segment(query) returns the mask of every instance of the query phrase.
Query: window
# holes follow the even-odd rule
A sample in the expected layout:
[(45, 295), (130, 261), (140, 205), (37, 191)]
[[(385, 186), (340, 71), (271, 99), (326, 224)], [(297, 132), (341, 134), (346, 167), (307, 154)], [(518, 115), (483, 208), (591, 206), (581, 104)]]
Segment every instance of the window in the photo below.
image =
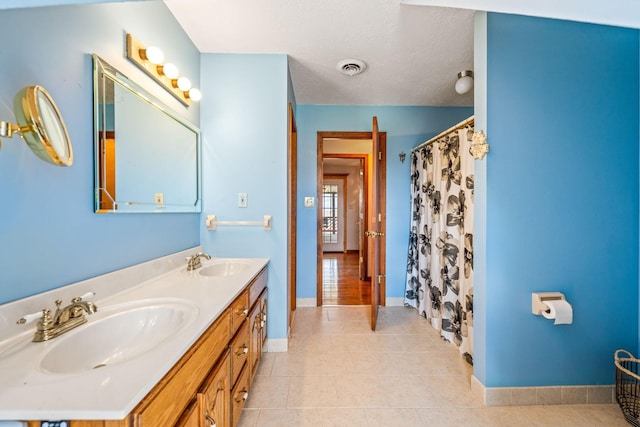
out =
[(338, 243), (338, 185), (323, 185), (323, 206), (322, 210), (323, 218), (322, 232), (323, 238), (323, 243)]

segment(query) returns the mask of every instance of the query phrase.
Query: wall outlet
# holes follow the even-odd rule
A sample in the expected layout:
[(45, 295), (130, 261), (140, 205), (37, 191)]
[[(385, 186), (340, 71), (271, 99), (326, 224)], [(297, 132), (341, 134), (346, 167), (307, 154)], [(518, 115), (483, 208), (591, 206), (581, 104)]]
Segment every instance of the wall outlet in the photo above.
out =
[(163, 205), (164, 203), (164, 194), (162, 193), (155, 193), (154, 198), (156, 204), (159, 205)]
[(247, 195), (247, 193), (238, 193), (238, 207), (242, 208), (246, 208), (248, 204)]
[(304, 198), (304, 207), (308, 208), (313, 207), (314, 207), (315, 202), (314, 197), (311, 196), (311, 197), (308, 196)]

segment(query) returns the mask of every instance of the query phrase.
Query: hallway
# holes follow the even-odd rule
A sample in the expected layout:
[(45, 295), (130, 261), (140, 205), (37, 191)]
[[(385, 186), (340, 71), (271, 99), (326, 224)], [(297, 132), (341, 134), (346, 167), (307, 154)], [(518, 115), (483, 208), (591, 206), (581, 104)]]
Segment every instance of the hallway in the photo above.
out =
[(323, 305), (370, 305), (371, 286), (369, 281), (361, 281), (359, 278), (359, 273), (358, 252), (352, 252), (345, 253), (339, 252), (325, 252), (323, 255), (323, 268), (322, 272), (323, 284)]
[(366, 426), (431, 426), (488, 426), (492, 427), (537, 426), (592, 426), (623, 427), (627, 425), (617, 405), (486, 406), (472, 395), (470, 388), (471, 367), (460, 358), (454, 346), (441, 340), (436, 332), (412, 309), (401, 307), (381, 307), (377, 333), (371, 332), (367, 319), (369, 307), (301, 307), (296, 312), (289, 353), (265, 353), (239, 425), (243, 427)]

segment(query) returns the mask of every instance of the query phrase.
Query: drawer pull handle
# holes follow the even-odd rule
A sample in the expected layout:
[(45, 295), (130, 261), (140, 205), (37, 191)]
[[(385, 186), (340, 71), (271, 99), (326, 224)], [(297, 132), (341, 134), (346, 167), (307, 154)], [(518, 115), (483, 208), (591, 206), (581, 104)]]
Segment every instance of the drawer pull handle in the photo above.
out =
[(239, 394), (240, 397), (236, 397), (236, 402), (239, 403), (248, 399), (248, 392), (246, 389), (242, 389)]
[(249, 350), (246, 344), (244, 344), (240, 350), (236, 352), (236, 356), (239, 357), (240, 357), (248, 353)]
[(243, 309), (238, 312), (237, 315), (239, 317), (246, 317), (248, 314), (248, 308), (244, 307), (243, 308)]
[(216, 427), (216, 421), (210, 416), (208, 411), (206, 411), (205, 415), (205, 419), (210, 423), (210, 427)]

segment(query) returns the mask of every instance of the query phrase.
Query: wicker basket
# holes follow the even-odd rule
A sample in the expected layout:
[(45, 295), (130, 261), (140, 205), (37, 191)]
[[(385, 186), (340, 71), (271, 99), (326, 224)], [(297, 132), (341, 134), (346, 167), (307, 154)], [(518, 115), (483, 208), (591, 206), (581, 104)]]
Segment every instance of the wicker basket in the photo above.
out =
[(626, 420), (633, 426), (640, 427), (640, 360), (633, 357), (630, 353), (625, 350), (616, 350), (615, 355), (616, 379), (616, 390), (615, 388), (616, 399), (621, 409)]

